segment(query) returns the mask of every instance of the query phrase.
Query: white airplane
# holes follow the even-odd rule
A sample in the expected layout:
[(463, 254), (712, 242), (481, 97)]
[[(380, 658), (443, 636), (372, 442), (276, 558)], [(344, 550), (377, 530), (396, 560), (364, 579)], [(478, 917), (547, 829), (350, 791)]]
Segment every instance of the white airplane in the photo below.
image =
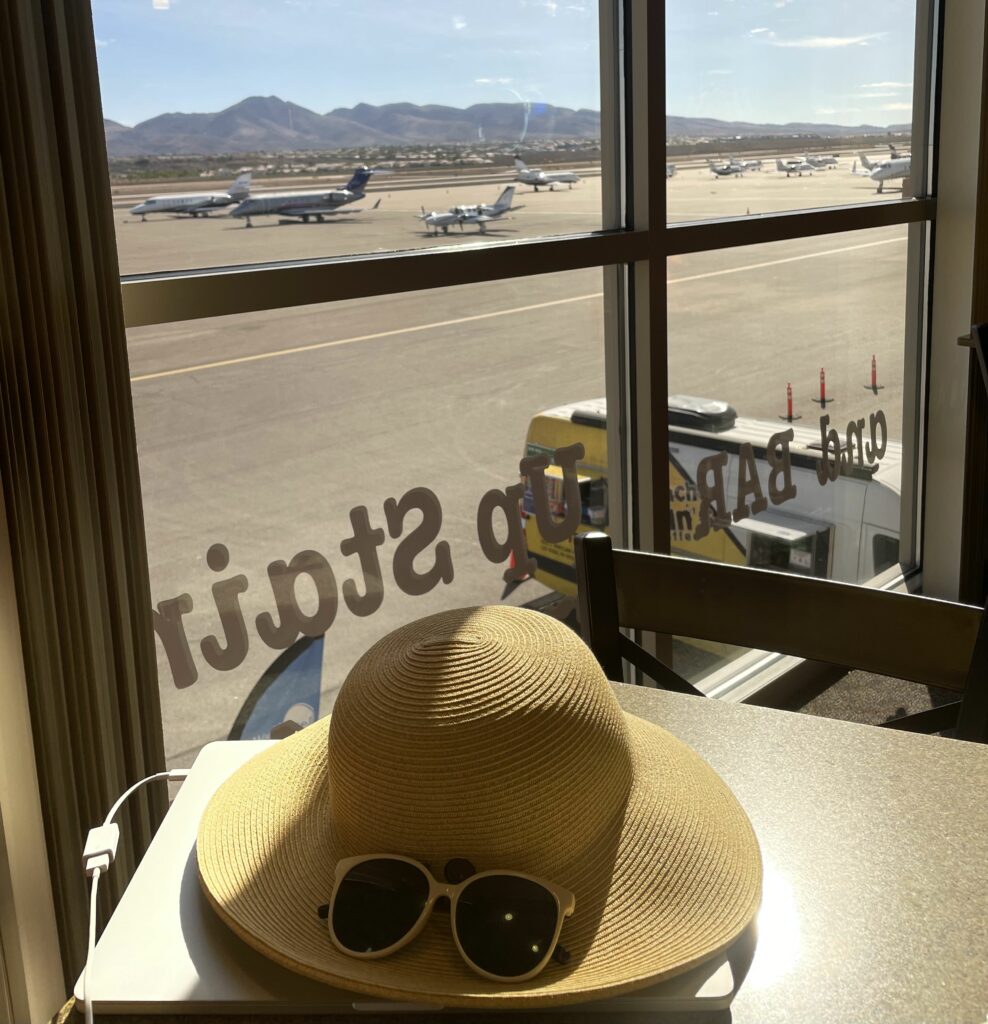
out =
[[(863, 153), (859, 153), (859, 157), (868, 176), (878, 183), (877, 193), (881, 195), (885, 181), (900, 180), (910, 177), (911, 171), (911, 155), (896, 156), (891, 159), (877, 162), (873, 162)], [(862, 173), (857, 171), (856, 162), (852, 169), (852, 173)]]
[(838, 167), (838, 159), (836, 155), (829, 155), (811, 156), (807, 154), (804, 157), (804, 162), (811, 164), (814, 168), (821, 169), (829, 167)]
[(514, 161), (516, 172), (516, 181), (533, 186), (536, 193), (541, 186), (547, 186), (553, 191), (556, 183), (567, 183), (571, 189), (573, 184), (581, 181), (580, 177), (572, 172), (546, 172), (541, 169), (528, 168), (517, 154)]
[(496, 202), (491, 205), (486, 204), (464, 205), (455, 206), (446, 212), (434, 211), (427, 213), (423, 207), (419, 219), (423, 220), (427, 228), (433, 228), (433, 234), (437, 236), (440, 229), (447, 235), (450, 225), (458, 224), (462, 230), (464, 224), (477, 224), (480, 234), (486, 233), (486, 223), (501, 218), (505, 213), (523, 208), (521, 205), (513, 206), (514, 186), (508, 186), (502, 193)]
[(712, 160), (708, 159), (708, 165), (711, 172), (716, 176), (720, 176), (724, 177), (731, 176), (743, 176), (744, 168), (741, 163), (732, 160), (722, 164), (715, 164)]
[(168, 213), (195, 217), (208, 216), (211, 210), (228, 206), (244, 199), (249, 195), (251, 176), (250, 171), (239, 175), (226, 191), (209, 193), (205, 192), (154, 196), (147, 199), (130, 210), (130, 214), (139, 214), (144, 222), (148, 213)]
[[(258, 215), (277, 215), (283, 217), (299, 218), (306, 223), (313, 219), (322, 223), (327, 216), (336, 216), (363, 212), (362, 208), (346, 209), (340, 208), (365, 197), (365, 184), (374, 172), (366, 167), (359, 167), (347, 184), (331, 191), (298, 191), (267, 194), (263, 196), (247, 198), (231, 211), (230, 216), (246, 218), (246, 227), (252, 227), (251, 217)], [(380, 203), (379, 199), (372, 209), (377, 209)]]
[(741, 160), (733, 158), (719, 165), (708, 159), (708, 164), (712, 172), (719, 176), (742, 176), (746, 172), (760, 170), (762, 169), (762, 161), (759, 159), (747, 160)]
[(786, 174), (787, 178), (793, 175), (801, 176), (805, 173), (811, 175), (816, 168), (810, 163), (805, 160), (793, 159), (784, 161), (777, 158), (776, 163), (778, 171)]
[(675, 163), (666, 163), (666, 178), (670, 178), (675, 176), (677, 169)]

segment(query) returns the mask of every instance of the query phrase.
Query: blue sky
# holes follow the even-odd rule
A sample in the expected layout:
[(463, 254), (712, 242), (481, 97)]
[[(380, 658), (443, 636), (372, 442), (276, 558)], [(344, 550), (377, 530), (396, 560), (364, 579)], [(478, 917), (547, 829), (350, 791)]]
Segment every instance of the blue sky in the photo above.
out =
[[(276, 95), (322, 113), (361, 102), (439, 103), (462, 107), (481, 102), (543, 101), (566, 107), (599, 109), (597, 0), (503, 0), (485, 5), (474, 0), (107, 0), (92, 0), (105, 116), (128, 125), (167, 111), (213, 112), (251, 95)], [(910, 121), (915, 0), (668, 0), (668, 112), (673, 114), (759, 121), (818, 121), (885, 124)]]

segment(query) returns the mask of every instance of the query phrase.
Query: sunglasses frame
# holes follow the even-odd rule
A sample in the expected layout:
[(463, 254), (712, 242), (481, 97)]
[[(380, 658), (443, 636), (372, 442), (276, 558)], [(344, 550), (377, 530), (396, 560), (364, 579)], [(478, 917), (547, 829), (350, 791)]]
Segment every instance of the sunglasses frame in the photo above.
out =
[[(476, 973), (490, 980), (501, 982), (523, 982), (537, 976), (554, 956), (564, 921), (575, 911), (575, 895), (563, 887), (543, 878), (522, 872), (507, 870), (490, 870), (478, 872), (459, 883), (439, 882), (427, 866), (416, 859), (396, 854), (370, 854), (347, 858), (337, 862), (332, 897), (329, 905), (327, 921), (330, 937), (335, 947), (345, 954), (360, 959), (379, 959), (395, 953), (410, 943), (421, 933), (433, 911), (436, 901), (444, 896), (450, 900), (450, 922), (454, 943), (462, 959)], [(482, 878), (492, 876), (521, 878), (539, 885), (553, 896), (557, 909), (555, 931), (543, 959), (530, 971), (523, 975), (509, 976), (496, 975), (485, 970), (468, 956), (461, 943), (456, 929), (456, 909), (459, 896), (472, 883)], [(337, 936), (333, 924), (333, 912), (341, 881), (355, 867), (363, 863), (376, 860), (391, 860), (407, 863), (419, 869), (429, 882), (429, 894), (418, 920), (401, 939), (387, 948), (368, 952), (356, 952), (344, 946)]]

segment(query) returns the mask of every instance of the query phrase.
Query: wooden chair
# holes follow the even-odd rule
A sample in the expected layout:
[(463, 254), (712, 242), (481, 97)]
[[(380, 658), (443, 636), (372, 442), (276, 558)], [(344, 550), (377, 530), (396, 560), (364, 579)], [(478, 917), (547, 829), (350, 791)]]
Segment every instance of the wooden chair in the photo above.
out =
[(903, 679), (956, 691), (963, 699), (884, 724), (929, 733), (953, 727), (958, 738), (988, 743), (988, 613), (983, 608), (784, 573), (612, 548), (610, 537), (602, 533), (584, 533), (575, 538), (579, 620), (583, 636), (610, 679), (622, 679), (622, 659), (627, 659), (663, 688), (702, 696), (701, 692), (621, 632), (625, 628), (708, 640), (771, 651)]

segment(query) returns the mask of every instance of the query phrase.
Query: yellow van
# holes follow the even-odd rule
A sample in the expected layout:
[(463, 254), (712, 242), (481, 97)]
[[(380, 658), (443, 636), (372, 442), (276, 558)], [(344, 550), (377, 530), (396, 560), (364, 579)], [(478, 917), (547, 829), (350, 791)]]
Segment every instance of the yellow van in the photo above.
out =
[[(822, 488), (816, 474), (821, 457), (820, 432), (808, 427), (795, 427), (789, 453), (797, 496), (783, 504), (696, 539), (700, 502), (695, 480), (699, 460), (717, 452), (727, 452), (727, 497), (732, 505), (737, 494), (738, 450), (743, 443), (752, 445), (764, 484), (769, 469), (765, 460), (767, 441), (786, 425), (740, 417), (726, 402), (687, 396), (669, 396), (669, 513), (671, 550), (676, 554), (854, 582), (868, 580), (898, 561), (901, 445), (889, 440), (882, 461), (874, 465), (847, 465), (836, 481)], [(537, 413), (529, 424), (524, 455), (552, 457), (556, 449), (580, 442), (585, 456), (577, 465), (582, 505), (580, 532), (608, 529), (606, 399), (597, 399), (560, 406)], [(527, 483), (521, 511), (529, 554), (537, 561), (536, 580), (569, 598), (576, 595), (573, 542), (547, 543), (539, 532), (531, 490)], [(545, 472), (551, 512), (558, 517), (564, 516), (561, 470), (552, 464)]]

